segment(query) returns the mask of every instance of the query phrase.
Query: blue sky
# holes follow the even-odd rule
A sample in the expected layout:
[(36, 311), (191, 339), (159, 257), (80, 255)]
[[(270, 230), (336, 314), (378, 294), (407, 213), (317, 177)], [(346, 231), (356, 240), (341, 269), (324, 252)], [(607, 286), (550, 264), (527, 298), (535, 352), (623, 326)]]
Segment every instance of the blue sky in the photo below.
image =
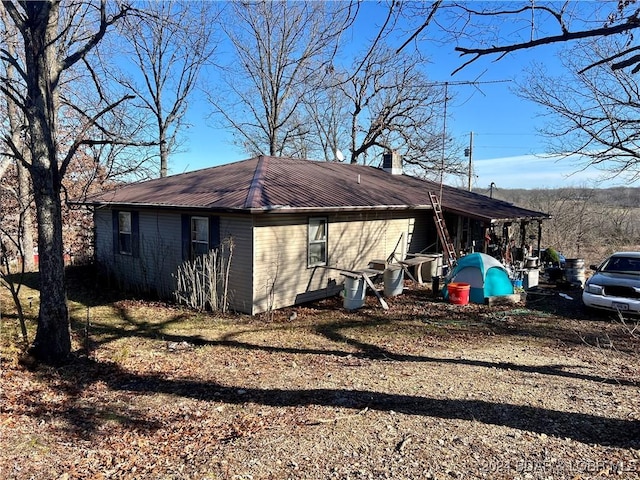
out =
[[(515, 93), (516, 81), (523, 80), (526, 68), (533, 59), (542, 60), (551, 71), (558, 66), (555, 56), (556, 47), (544, 47), (529, 51), (522, 51), (507, 56), (498, 61), (491, 58), (481, 59), (453, 76), (452, 71), (463, 63), (451, 46), (435, 48), (425, 43), (424, 48), (434, 48), (428, 54), (433, 60), (428, 72), (432, 82), (449, 82), (449, 93), (447, 131), (459, 143), (468, 146), (471, 131), (473, 136), (474, 187), (487, 188), (492, 181), (499, 188), (554, 188), (566, 186), (595, 186), (604, 187), (618, 185), (619, 181), (602, 181), (602, 172), (591, 169), (581, 172), (576, 160), (559, 160), (545, 156), (545, 139), (536, 131), (545, 121), (536, 105), (521, 99)], [(197, 98), (192, 102), (188, 120), (191, 126), (182, 136), (184, 143), (181, 152), (170, 159), (170, 173), (178, 173), (236, 161), (246, 158), (246, 154), (232, 144), (231, 131), (215, 130), (205, 118), (208, 108), (204, 100)], [(375, 3), (365, 3), (364, 6), (371, 9), (360, 20), (373, 26), (376, 20)], [(476, 86), (466, 84), (466, 82), (477, 82)]]

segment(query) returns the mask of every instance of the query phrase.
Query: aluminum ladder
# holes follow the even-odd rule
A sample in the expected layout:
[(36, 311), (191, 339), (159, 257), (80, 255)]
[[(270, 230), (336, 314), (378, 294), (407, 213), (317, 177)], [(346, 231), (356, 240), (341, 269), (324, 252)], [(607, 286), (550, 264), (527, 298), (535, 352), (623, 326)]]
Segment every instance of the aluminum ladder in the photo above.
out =
[(442, 244), (447, 263), (451, 269), (457, 261), (457, 257), (454, 246), (451, 240), (443, 217), (440, 203), (437, 196), (433, 193), (429, 191), (429, 196), (434, 214), (434, 220), (439, 238)]

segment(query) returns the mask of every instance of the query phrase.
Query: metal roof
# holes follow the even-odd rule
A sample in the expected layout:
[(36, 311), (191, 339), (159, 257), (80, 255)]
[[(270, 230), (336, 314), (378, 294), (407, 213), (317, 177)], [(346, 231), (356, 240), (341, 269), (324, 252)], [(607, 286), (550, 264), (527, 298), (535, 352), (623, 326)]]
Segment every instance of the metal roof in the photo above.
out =
[[(234, 211), (250, 213), (270, 212), (337, 211), (354, 211), (376, 209), (431, 209), (428, 192), (439, 194), (441, 184), (405, 175), (393, 175), (377, 167), (266, 156), (259, 157), (205, 169), (122, 186), (114, 190), (89, 197), (83, 203), (98, 206), (116, 205), (121, 206), (156, 207)], [(495, 220), (538, 219), (548, 218), (547, 214), (517, 207), (510, 203), (468, 191), (443, 185), (441, 202), (443, 210), (457, 213), (487, 221)]]

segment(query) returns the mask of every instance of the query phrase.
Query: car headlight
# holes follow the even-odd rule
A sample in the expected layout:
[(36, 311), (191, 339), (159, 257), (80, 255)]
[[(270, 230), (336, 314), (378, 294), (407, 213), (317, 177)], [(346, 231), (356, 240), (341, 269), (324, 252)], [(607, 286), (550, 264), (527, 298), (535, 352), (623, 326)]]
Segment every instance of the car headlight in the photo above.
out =
[(601, 285), (593, 284), (587, 284), (585, 287), (586, 292), (596, 295), (603, 295), (603, 288)]

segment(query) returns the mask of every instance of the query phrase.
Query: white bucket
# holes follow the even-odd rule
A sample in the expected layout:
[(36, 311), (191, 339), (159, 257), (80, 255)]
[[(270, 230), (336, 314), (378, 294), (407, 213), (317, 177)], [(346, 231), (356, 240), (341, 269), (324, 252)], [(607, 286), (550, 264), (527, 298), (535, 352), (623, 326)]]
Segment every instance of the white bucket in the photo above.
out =
[(344, 285), (344, 308), (350, 310), (354, 310), (362, 307), (364, 304), (365, 295), (366, 291), (364, 279), (359, 277), (357, 278), (346, 277)]
[(402, 294), (403, 289), (404, 285), (404, 271), (401, 267), (397, 266), (391, 266), (386, 268), (383, 275), (384, 289), (384, 295), (388, 297)]

